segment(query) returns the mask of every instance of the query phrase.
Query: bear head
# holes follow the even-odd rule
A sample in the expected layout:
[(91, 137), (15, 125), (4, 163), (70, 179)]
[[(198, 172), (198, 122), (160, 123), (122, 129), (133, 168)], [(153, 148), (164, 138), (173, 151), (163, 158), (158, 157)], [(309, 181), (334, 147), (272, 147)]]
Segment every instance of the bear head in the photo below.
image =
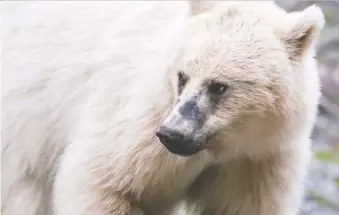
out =
[(226, 151), (235, 151), (248, 154), (254, 154), (274, 150), (288, 145), (288, 142), (304, 132), (310, 132), (316, 113), (319, 95), (319, 83), (313, 55), (316, 40), (324, 23), (323, 15), (319, 7), (313, 6), (298, 12), (288, 13), (271, 2), (235, 2), (191, 1), (191, 15), (188, 20), (184, 33), (182, 48), (170, 71), (172, 79), (173, 92), (176, 98), (171, 112), (161, 125), (156, 133), (162, 143), (173, 153), (184, 156), (189, 156), (204, 150), (210, 151), (216, 154)]

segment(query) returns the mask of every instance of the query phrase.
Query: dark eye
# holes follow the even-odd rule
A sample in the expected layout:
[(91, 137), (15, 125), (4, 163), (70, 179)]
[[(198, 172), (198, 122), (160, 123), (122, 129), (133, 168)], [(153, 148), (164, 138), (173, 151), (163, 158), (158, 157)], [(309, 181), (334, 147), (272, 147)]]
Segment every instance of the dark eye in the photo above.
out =
[(219, 83), (213, 83), (211, 84), (210, 84), (208, 88), (208, 92), (214, 95), (220, 95), (226, 92), (228, 88), (229, 87), (225, 84)]
[(179, 94), (181, 93), (186, 84), (188, 80), (187, 74), (186, 76), (183, 72), (179, 71), (181, 72), (178, 72), (178, 88)]
[(187, 77), (186, 76), (183, 72), (180, 72), (178, 73), (179, 85), (185, 85), (186, 81), (187, 81)]

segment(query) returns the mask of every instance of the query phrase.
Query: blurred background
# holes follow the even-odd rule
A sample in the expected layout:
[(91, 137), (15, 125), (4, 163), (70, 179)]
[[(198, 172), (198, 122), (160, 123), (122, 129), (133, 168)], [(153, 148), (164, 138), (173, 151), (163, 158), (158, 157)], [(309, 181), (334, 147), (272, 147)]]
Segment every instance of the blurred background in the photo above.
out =
[(318, 64), (322, 82), (322, 96), (319, 115), (312, 135), (314, 156), (309, 174), (306, 183), (306, 196), (301, 215), (339, 215), (339, 1), (312, 1), (290, 0), (276, 0), (277, 4), (291, 12), (304, 9), (310, 5), (315, 4), (322, 8), (326, 20), (326, 24), (318, 44), (317, 45)]

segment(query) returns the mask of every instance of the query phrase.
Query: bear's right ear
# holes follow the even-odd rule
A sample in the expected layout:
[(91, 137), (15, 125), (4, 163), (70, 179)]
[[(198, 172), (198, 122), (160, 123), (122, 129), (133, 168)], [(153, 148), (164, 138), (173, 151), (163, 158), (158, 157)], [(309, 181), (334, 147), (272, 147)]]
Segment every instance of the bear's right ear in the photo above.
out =
[(219, 3), (218, 1), (200, 0), (190, 0), (190, 6), (191, 14), (192, 16), (201, 14), (202, 13), (206, 12), (210, 10), (218, 3)]

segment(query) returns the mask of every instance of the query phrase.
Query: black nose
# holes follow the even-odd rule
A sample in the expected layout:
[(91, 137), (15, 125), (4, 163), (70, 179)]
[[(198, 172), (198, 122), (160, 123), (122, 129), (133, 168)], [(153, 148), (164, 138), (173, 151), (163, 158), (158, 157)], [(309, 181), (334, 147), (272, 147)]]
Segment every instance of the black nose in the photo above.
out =
[(160, 141), (163, 143), (172, 144), (176, 142), (181, 142), (185, 141), (185, 138), (183, 134), (178, 131), (171, 129), (170, 129), (166, 127), (160, 127), (160, 128), (156, 133), (157, 137), (159, 137)]
[(201, 149), (201, 144), (198, 144), (190, 138), (186, 136), (181, 132), (167, 127), (162, 126), (156, 133), (156, 135), (159, 139), (162, 144), (171, 152), (182, 156), (188, 156), (196, 153), (200, 151)]

